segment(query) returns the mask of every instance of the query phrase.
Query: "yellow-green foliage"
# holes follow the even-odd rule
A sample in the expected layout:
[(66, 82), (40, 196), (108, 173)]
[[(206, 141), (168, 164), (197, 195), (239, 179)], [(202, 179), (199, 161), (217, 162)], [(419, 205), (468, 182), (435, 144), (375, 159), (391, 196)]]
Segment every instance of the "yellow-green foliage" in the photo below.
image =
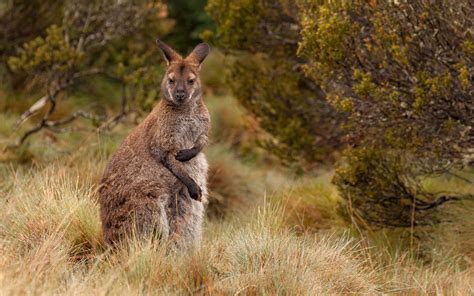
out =
[[(101, 126), (106, 115), (108, 104), (112, 101), (120, 101), (121, 108), (120, 113), (116, 118), (121, 119), (123, 114), (150, 110), (159, 96), (159, 90), (156, 86), (161, 76), (159, 65), (161, 61), (160, 55), (156, 53), (155, 38), (164, 34), (170, 30), (171, 24), (164, 13), (164, 7), (160, 1), (67, 1), (62, 5), (60, 22), (51, 26), (34, 38), (26, 39), (22, 45), (17, 48), (16, 54), (8, 58), (8, 67), (23, 79), (21, 85), (30, 85), (32, 91), (42, 91), (38, 96), (48, 98), (49, 111), (37, 110), (44, 122), (55, 126), (70, 123), (71, 120), (56, 120), (60, 118), (78, 118), (77, 113), (95, 122), (96, 127)], [(105, 101), (95, 97), (93, 108), (91, 104), (79, 111), (69, 109), (66, 115), (58, 112), (63, 103), (62, 96), (66, 91), (76, 92), (80, 89), (81, 95), (71, 97), (76, 100), (89, 90), (88, 98), (104, 90), (97, 90), (97, 82), (106, 79), (114, 82), (114, 90), (108, 93)], [(15, 14), (28, 4), (19, 4), (19, 8), (13, 7), (11, 13)], [(43, 11), (38, 11), (38, 19), (48, 15)], [(37, 131), (43, 130), (44, 124), (39, 122)], [(17, 87), (21, 84), (16, 82)]]
[(354, 86), (353, 84), (352, 89), (357, 96), (364, 97), (373, 96), (380, 99), (381, 95), (378, 91), (377, 85), (373, 82), (373, 79), (371, 73), (363, 73), (356, 69), (355, 69), (353, 74), (353, 78), (355, 81)]
[[(352, 219), (379, 226), (406, 226), (425, 224), (421, 220), (439, 221), (438, 217), (428, 215), (428, 211), (411, 210), (414, 200), (419, 198), (428, 202), (435, 197), (422, 190), (417, 178), (425, 172), (437, 170), (444, 164), (452, 161), (459, 163), (463, 156), (470, 153), (472, 138), (469, 134), (473, 127), (472, 83), (474, 66), (472, 56), (469, 52), (472, 42), (469, 21), (472, 17), (473, 1), (460, 1), (455, 9), (448, 0), (429, 4), (419, 0), (410, 2), (373, 1), (309, 1), (299, 6), (302, 28), (298, 54), (303, 60), (305, 72), (309, 79), (319, 83), (327, 94), (327, 101), (349, 117), (344, 126), (348, 142), (359, 147), (345, 152), (347, 157), (337, 170), (334, 180), (346, 203)], [(434, 52), (444, 52), (440, 56)]]
[[(314, 56), (314, 63), (305, 66), (305, 70), (308, 75), (318, 76), (315, 74), (321, 71), (327, 72), (331, 72), (332, 67), (336, 65), (341, 60), (347, 58), (347, 45), (350, 41), (349, 39), (351, 31), (356, 30), (355, 24), (351, 24), (345, 10), (340, 10), (342, 13), (334, 13), (334, 7), (339, 7), (339, 5), (330, 4), (322, 5), (317, 1), (313, 2), (317, 2), (300, 6), (301, 12), (301, 24), (302, 28), (301, 35), (301, 42), (298, 49), (298, 55), (309, 55)], [(349, 2), (342, 5), (347, 9), (350, 7)], [(317, 79), (318, 83), (324, 82)]]
[(150, 111), (160, 96), (160, 92), (157, 86), (161, 78), (163, 71), (163, 67), (158, 67), (158, 62), (156, 58), (157, 53), (153, 50), (149, 50), (142, 52), (135, 52), (125, 49), (114, 57), (114, 65), (110, 66), (110, 67), (114, 74), (126, 87), (125, 91), (127, 96), (135, 98), (134, 99), (141, 110)]
[(264, 15), (265, 11), (261, 1), (245, 0), (237, 1), (213, 0), (208, 2), (206, 10), (209, 13), (216, 23), (217, 31), (213, 34), (209, 31), (202, 36), (207, 36), (208, 39), (219, 39), (224, 44), (228, 44), (230, 48), (238, 49), (243, 48), (244, 44), (250, 44), (260, 38), (264, 37), (257, 34), (251, 34), (252, 30), (255, 33), (254, 29), (258, 21), (258, 17), (262, 17)]
[[(460, 1), (454, 10), (449, 1), (440, 1), (432, 5), (419, 0), (407, 3), (368, 1), (343, 2), (337, 1), (311, 1), (300, 6), (302, 32), (298, 53), (305, 61), (304, 69), (309, 78), (321, 84), (328, 94), (329, 101), (333, 106), (349, 115), (349, 122), (346, 126), (350, 139), (359, 144), (367, 143), (394, 148), (404, 147), (419, 155), (459, 159), (469, 145), (468, 130), (472, 129), (472, 122), (469, 118), (472, 111), (472, 104), (468, 103), (472, 96), (473, 62), (470, 52), (472, 41), (468, 19), (472, 18), (472, 1)], [(452, 119), (449, 131), (444, 128), (447, 118)], [(437, 57), (435, 52), (445, 52)], [(382, 134), (392, 134), (383, 138)], [(462, 19), (467, 21), (458, 23)]]
[[(0, 57), (1, 69), (6, 64), (7, 58), (13, 54), (21, 44), (28, 40), (31, 40), (44, 33), (48, 27), (61, 21), (64, 4), (64, 0), (30, 0), (25, 2), (19, 1), (1, 1), (0, 8), (2, 33), (0, 33)], [(8, 74), (3, 79), (2, 83), (8, 84), (8, 79), (11, 73), (4, 73), (1, 75)], [(12, 79), (17, 83), (20, 82), (16, 79), (21, 79), (21, 75)]]
[(79, 49), (73, 47), (65, 37), (63, 28), (53, 25), (46, 30), (46, 37), (38, 37), (24, 44), (19, 51), (18, 55), (8, 58), (8, 66), (14, 71), (22, 71), (36, 73), (44, 71), (53, 71), (57, 72), (56, 74), (67, 72), (78, 66), (85, 54)]
[[(430, 5), (420, 0), (400, 3), (391, 1), (270, 1), (260, 0), (251, 2), (229, 1), (209, 1), (208, 11), (217, 23), (215, 41), (228, 52), (243, 51), (252, 55), (252, 60), (244, 67), (248, 55), (239, 55), (231, 77), (234, 92), (241, 102), (261, 121), (263, 128), (275, 137), (271, 151), (292, 161), (297, 158), (312, 162), (321, 159), (328, 149), (340, 150), (341, 124), (345, 127), (346, 141), (362, 145), (378, 145), (382, 147), (410, 149), (414, 153), (435, 162), (442, 158), (459, 159), (469, 146), (470, 138), (472, 106), (469, 102), (472, 96), (473, 61), (471, 51), (473, 42), (469, 27), (473, 2), (464, 0), (454, 7), (446, 0)], [(329, 109), (318, 101), (323, 95), (319, 87), (325, 91), (328, 103), (344, 114), (320, 111)], [(279, 89), (281, 84), (297, 86), (289, 93)], [(257, 55), (266, 57), (268, 61), (263, 63), (254, 60)], [(294, 130), (294, 137), (288, 136), (290, 128)], [(450, 128), (444, 128), (448, 120)], [(287, 113), (279, 104), (285, 106)]]

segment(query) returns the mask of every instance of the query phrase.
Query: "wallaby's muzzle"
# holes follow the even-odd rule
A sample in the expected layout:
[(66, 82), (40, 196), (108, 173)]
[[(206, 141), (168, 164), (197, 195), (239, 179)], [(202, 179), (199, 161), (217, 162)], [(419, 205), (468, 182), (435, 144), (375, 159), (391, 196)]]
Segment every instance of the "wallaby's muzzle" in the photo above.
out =
[(177, 89), (174, 95), (175, 101), (178, 103), (183, 103), (185, 101), (186, 97), (186, 91), (183, 89)]

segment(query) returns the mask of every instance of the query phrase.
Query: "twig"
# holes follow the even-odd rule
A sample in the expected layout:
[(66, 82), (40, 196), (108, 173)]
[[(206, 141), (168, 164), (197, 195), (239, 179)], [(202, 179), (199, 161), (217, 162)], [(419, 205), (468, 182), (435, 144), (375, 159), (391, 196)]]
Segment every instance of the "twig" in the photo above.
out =
[(463, 181), (468, 183), (473, 184), (473, 181), (470, 180), (462, 176), (456, 174), (452, 172), (447, 172), (448, 175), (455, 177)]
[(29, 119), (30, 117), (36, 113), (45, 106), (48, 101), (48, 97), (49, 96), (45, 95), (38, 100), (27, 110), (23, 113), (21, 115), (19, 119), (15, 122), (14, 127), (15, 130), (19, 128), (19, 126)]
[(52, 127), (56, 127), (62, 125), (67, 124), (73, 121), (78, 118), (94, 119), (94, 116), (91, 114), (87, 112), (81, 110), (75, 112), (70, 116), (60, 120), (54, 121), (49, 121), (49, 120), (45, 122), (45, 127), (51, 128)]
[(450, 196), (444, 195), (435, 199), (434, 201), (430, 202), (425, 202), (418, 199), (416, 201), (416, 205), (415, 207), (417, 211), (423, 211), (431, 209), (439, 206), (449, 201), (455, 201), (460, 200), (469, 196), (470, 195), (464, 196)]
[(49, 93), (47, 97), (48, 100), (51, 104), (51, 106), (47, 113), (43, 116), (43, 118), (39, 124), (33, 128), (24, 133), (23, 135), (15, 145), (9, 147), (14, 148), (21, 146), (28, 137), (38, 132), (46, 126), (46, 122), (47, 122), (49, 118), (54, 112), (56, 108), (56, 96), (57, 92), (55, 90), (53, 93)]
[[(23, 113), (17, 121), (14, 126), (16, 131), (19, 127), (19, 126), (28, 120), (31, 116), (35, 114), (40, 110), (46, 105), (48, 101), (52, 102), (56, 98), (57, 94), (72, 84), (70, 79), (65, 79), (61, 82), (59, 78), (56, 81), (51, 84), (52, 85), (56, 84), (52, 91), (48, 91), (48, 94), (44, 96), (34, 103), (28, 110)], [(55, 107), (47, 113), (51, 113), (55, 111)], [(80, 74), (80, 72), (76, 74)]]

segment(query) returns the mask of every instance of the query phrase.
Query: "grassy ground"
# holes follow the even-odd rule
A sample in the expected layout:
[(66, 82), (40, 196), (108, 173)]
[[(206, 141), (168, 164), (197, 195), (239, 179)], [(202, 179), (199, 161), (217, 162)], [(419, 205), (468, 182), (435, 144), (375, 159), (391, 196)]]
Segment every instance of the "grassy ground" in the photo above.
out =
[[(439, 229), (430, 246), (431, 259), (428, 263), (415, 259), (413, 250), (408, 250), (393, 232), (359, 233), (338, 214), (339, 195), (330, 183), (331, 172), (296, 179), (270, 161), (256, 161), (263, 157), (258, 150), (253, 150), (245, 145), (253, 135), (242, 131), (246, 123), (240, 110), (232, 98), (224, 96), (210, 98), (208, 103), (213, 116), (214, 127), (212, 144), (206, 151), (211, 163), (210, 178), (211, 197), (202, 246), (189, 254), (174, 253), (164, 244), (134, 240), (113, 253), (102, 241), (96, 190), (98, 181), (108, 158), (129, 130), (127, 125), (119, 125), (113, 133), (98, 135), (86, 130), (84, 126), (76, 125), (73, 132), (59, 135), (44, 133), (35, 136), (34, 141), (17, 152), (0, 152), (0, 205), (2, 216), (0, 223), (0, 294), (75, 294), (79, 295), (104, 294), (118, 295), (165, 294), (297, 294), (318, 295), (341, 294), (466, 295), (474, 294), (474, 271), (471, 264), (473, 240), (472, 223), (466, 207), (451, 210), (464, 219), (461, 227)], [(426, 180), (425, 185), (435, 191), (461, 187), (459, 179)], [(10, 129), (17, 115), (1, 114), (0, 145), (9, 141)], [(473, 192), (473, 188), (463, 185), (463, 193)]]

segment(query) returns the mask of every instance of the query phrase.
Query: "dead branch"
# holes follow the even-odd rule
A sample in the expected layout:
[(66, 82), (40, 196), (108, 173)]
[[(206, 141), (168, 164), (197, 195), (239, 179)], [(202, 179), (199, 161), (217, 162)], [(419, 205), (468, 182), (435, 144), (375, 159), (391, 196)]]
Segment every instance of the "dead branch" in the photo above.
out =
[(46, 123), (54, 112), (56, 108), (56, 97), (57, 93), (55, 90), (53, 93), (49, 93), (46, 97), (47, 97), (47, 102), (50, 102), (50, 107), (48, 111), (43, 117), (39, 124), (24, 133), (23, 135), (15, 145), (9, 147), (14, 148), (21, 146), (24, 143), (27, 138), (34, 134), (38, 132), (46, 126)]
[[(47, 103), (52, 101), (53, 96), (55, 101), (55, 98), (59, 93), (60, 92), (66, 88), (71, 85), (71, 80), (66, 81), (68, 82), (57, 82), (55, 83), (56, 85), (50, 93), (42, 97), (31, 106), (28, 110), (24, 112), (16, 122), (13, 129), (17, 130), (20, 126), (22, 124), (28, 120), (32, 116), (41, 110)], [(54, 112), (54, 109), (49, 111), (50, 112)], [(80, 74), (82, 72), (80, 72), (76, 74)]]
[(48, 96), (46, 95), (37, 100), (30, 108), (29, 108), (23, 113), (21, 115), (19, 119), (15, 122), (14, 127), (15, 131), (17, 129), (33, 115), (37, 113), (40, 110), (47, 104), (48, 100)]
[(416, 199), (415, 204), (415, 210), (419, 211), (423, 211), (431, 209), (440, 206), (445, 203), (449, 201), (453, 201), (458, 200), (461, 198), (456, 196), (443, 195), (430, 202), (426, 202), (418, 199)]
[(66, 118), (55, 121), (49, 121), (49, 120), (45, 122), (45, 127), (50, 128), (59, 126), (67, 124), (79, 118), (83, 118), (93, 120), (95, 118), (93, 114), (80, 110), (75, 112), (70, 116), (66, 117)]

